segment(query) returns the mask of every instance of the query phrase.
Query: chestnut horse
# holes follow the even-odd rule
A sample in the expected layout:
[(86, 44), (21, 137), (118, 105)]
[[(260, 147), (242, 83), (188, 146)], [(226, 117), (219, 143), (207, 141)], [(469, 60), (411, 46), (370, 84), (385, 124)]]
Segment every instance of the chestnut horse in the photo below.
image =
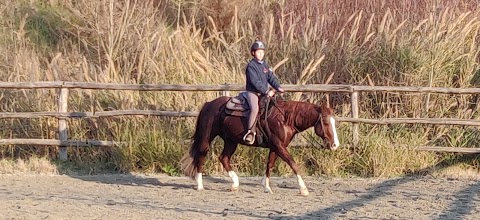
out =
[(314, 126), (315, 134), (321, 137), (330, 150), (338, 149), (339, 145), (332, 108), (307, 102), (278, 100), (274, 98), (260, 97), (260, 109), (255, 127), (257, 136), (254, 143), (249, 145), (242, 140), (246, 130), (248, 111), (248, 105), (245, 98), (245, 91), (234, 98), (225, 96), (217, 98), (204, 104), (200, 111), (197, 119), (195, 132), (193, 136), (193, 142), (190, 149), (180, 161), (184, 174), (197, 181), (197, 190), (203, 190), (202, 173), (205, 159), (211, 143), (216, 136), (220, 136), (224, 142), (224, 148), (219, 159), (233, 181), (232, 190), (238, 190), (239, 180), (230, 163), (231, 158), (237, 148), (238, 144), (257, 147), (269, 148), (269, 153), (265, 176), (262, 182), (266, 193), (273, 193), (270, 187), (270, 173), (278, 156), (290, 166), (297, 178), (301, 195), (308, 195), (308, 190), (299, 172), (298, 166), (287, 150), (288, 145), (296, 134)]

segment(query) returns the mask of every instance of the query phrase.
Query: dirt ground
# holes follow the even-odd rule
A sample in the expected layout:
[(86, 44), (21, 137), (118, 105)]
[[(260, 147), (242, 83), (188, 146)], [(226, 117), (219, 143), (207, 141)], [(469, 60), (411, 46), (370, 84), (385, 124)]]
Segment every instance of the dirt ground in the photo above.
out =
[(296, 179), (292, 177), (274, 177), (271, 184), (275, 194), (265, 194), (261, 185), (261, 177), (240, 177), (240, 192), (230, 192), (230, 179), (226, 177), (205, 177), (204, 181), (205, 191), (197, 192), (193, 188), (195, 182), (185, 177), (171, 177), (160, 175), (101, 175), (89, 176), (0, 174), (0, 219), (480, 219), (480, 181), (426, 177), (413, 177), (390, 179), (362, 179), (358, 178), (340, 179), (331, 179), (307, 177), (305, 181), (310, 190), (310, 195), (306, 197), (300, 195), (297, 186)]

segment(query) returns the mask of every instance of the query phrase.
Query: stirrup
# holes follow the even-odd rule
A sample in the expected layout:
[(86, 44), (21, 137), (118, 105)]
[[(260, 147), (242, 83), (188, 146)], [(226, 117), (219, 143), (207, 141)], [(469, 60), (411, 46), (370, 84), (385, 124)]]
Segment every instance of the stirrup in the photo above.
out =
[[(256, 132), (252, 132), (251, 130), (248, 130), (244, 136), (243, 139), (247, 144), (253, 144), (255, 140)], [(253, 134), (252, 140), (247, 140), (247, 138), (249, 134)]]

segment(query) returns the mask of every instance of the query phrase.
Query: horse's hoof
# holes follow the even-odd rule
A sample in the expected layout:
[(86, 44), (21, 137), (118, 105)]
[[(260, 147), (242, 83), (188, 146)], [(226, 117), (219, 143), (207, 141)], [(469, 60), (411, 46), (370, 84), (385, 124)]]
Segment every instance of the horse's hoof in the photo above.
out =
[(233, 192), (238, 192), (239, 191), (239, 187), (233, 187), (232, 185), (231, 190)]
[(307, 188), (303, 188), (305, 189), (300, 189), (300, 191), (301, 195), (306, 196), (310, 195), (309, 194), (309, 192)]
[(204, 191), (204, 188), (202, 187), (197, 187), (196, 190), (199, 191)]
[(266, 193), (273, 194), (273, 191), (270, 189), (264, 189), (265, 194)]

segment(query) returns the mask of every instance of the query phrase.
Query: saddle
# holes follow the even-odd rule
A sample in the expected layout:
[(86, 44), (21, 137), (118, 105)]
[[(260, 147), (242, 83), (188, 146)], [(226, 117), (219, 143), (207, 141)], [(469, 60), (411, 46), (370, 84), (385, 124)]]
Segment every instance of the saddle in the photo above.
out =
[[(225, 113), (228, 115), (242, 117), (248, 117), (250, 112), (250, 108), (247, 99), (247, 92), (243, 91), (245, 92), (241, 92), (236, 96), (230, 98), (225, 107)], [(259, 98), (259, 114), (258, 112), (257, 118), (264, 114), (266, 105), (266, 102), (268, 102), (268, 98), (266, 96), (262, 96), (260, 97)]]
[(225, 113), (228, 115), (243, 117), (248, 117), (250, 108), (248, 103), (247, 100), (247, 92), (242, 92), (235, 96), (230, 98), (229, 100), (226, 104)]

